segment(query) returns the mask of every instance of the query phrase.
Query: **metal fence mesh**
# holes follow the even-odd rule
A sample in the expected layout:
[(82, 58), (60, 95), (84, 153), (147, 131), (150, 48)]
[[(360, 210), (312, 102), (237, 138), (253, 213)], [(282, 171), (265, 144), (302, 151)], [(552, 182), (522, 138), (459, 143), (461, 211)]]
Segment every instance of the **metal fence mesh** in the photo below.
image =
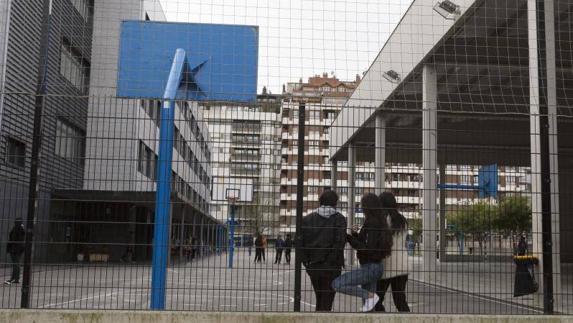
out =
[[(392, 246), (383, 263), (383, 274), (371, 279), (382, 298), (375, 311), (454, 314), (570, 314), (573, 310), (571, 219), (573, 192), (573, 113), (569, 100), (572, 74), (571, 5), (567, 0), (317, 1), (221, 1), (57, 0), (40, 2), (23, 0), (0, 3), (0, 272), (5, 283), (0, 290), (0, 308), (85, 309), (153, 309), (153, 297), (165, 298), (165, 310), (267, 312), (310, 311), (360, 312), (365, 300), (342, 293), (340, 275), (359, 283), (360, 257), (346, 239), (354, 226), (366, 231), (379, 216), (381, 236), (391, 236)], [(172, 43), (187, 50), (175, 97), (163, 97), (176, 49)], [(363, 196), (392, 192), (397, 205), (364, 206)], [(320, 203), (321, 195), (334, 190), (338, 200), (331, 210)], [(160, 184), (166, 184), (168, 203), (159, 203)], [(163, 159), (159, 147), (167, 147), (171, 161)], [(344, 247), (335, 244), (336, 234), (343, 232)], [(362, 246), (360, 252), (380, 253), (380, 249)], [(164, 113), (173, 102), (173, 115), (166, 120)], [(165, 242), (157, 234), (162, 228), (168, 233)], [(155, 280), (164, 282), (164, 290), (156, 289)], [(159, 225), (158, 209), (167, 215)], [(168, 266), (156, 266), (163, 255)], [(173, 132), (162, 132), (168, 121)], [(403, 215), (404, 226), (394, 226)]]

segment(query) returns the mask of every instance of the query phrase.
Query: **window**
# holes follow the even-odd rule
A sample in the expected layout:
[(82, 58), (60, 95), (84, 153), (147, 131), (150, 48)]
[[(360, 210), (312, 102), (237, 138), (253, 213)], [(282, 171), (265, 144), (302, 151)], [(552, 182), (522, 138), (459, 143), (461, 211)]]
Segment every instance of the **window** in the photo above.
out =
[(83, 160), (85, 149), (85, 136), (84, 132), (62, 119), (57, 119), (56, 126), (56, 138), (55, 151), (57, 155), (65, 159), (81, 164)]
[(464, 175), (460, 176), (460, 184), (464, 185), (468, 185), (471, 184), (471, 176), (467, 175)]
[(309, 116), (311, 120), (320, 120), (321, 118), (321, 112), (319, 111), (310, 111), (310, 115)]
[(89, 13), (90, 13), (89, 9), (88, 0), (71, 0), (71, 2), (80, 15), (86, 20), (89, 18)]
[(138, 150), (138, 171), (150, 179), (155, 180), (156, 176), (156, 167), (158, 159), (157, 155), (147, 146), (140, 139)]
[(10, 137), (6, 137), (6, 162), (11, 165), (20, 168), (24, 168), (25, 165), (26, 147), (25, 143)]
[(161, 101), (147, 100), (141, 100), (140, 102), (140, 106), (146, 113), (154, 122), (156, 126), (158, 126), (160, 121), (161, 107)]
[(64, 38), (61, 43), (60, 64), (60, 74), (66, 78), (72, 85), (82, 92), (85, 92), (87, 88), (89, 69), (89, 65), (86, 60), (82, 58), (78, 50), (72, 47), (69, 41)]

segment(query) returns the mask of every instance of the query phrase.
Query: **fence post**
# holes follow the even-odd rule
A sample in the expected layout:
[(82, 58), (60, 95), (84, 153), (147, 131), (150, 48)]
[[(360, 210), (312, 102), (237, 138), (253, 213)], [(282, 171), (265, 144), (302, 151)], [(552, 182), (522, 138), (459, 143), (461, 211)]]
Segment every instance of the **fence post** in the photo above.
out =
[(31, 162), (28, 189), (28, 201), (27, 210), (24, 258), (21, 297), (21, 308), (30, 308), (31, 268), (33, 248), (33, 239), (35, 216), (38, 209), (39, 176), (40, 164), (39, 156), (41, 148), (42, 123), (43, 109), (47, 92), (47, 65), (50, 43), (51, 18), (52, 0), (43, 1), (43, 6), (44, 18), (42, 30), (41, 49), (39, 56), (39, 62), (38, 85), (35, 100), (33, 131), (31, 150)]
[(305, 139), (304, 141), (305, 133), (305, 103), (299, 103), (299, 110), (298, 135), (297, 167), (297, 189), (296, 212), (296, 240), (295, 267), (295, 284), (294, 307), (294, 312), (300, 312), (301, 308), (301, 281), (302, 261), (301, 257), (302, 247), (301, 243), (302, 237), (301, 238), (302, 230), (301, 232), (303, 213), (304, 181), (304, 159)]
[[(533, 222), (534, 252), (541, 252), (542, 286), (544, 301), (544, 314), (550, 314), (554, 313), (554, 295), (560, 284), (554, 282), (553, 276), (556, 269), (559, 273), (560, 265), (559, 252), (553, 254), (554, 249), (559, 250), (558, 242), (554, 246), (553, 226), (559, 231), (558, 222), (559, 216), (557, 212), (554, 219), (553, 207), (557, 210), (558, 196), (553, 195), (552, 182), (558, 182), (556, 175), (558, 171), (557, 162), (556, 143), (557, 125), (555, 119), (557, 102), (556, 97), (556, 65), (554, 0), (528, 0), (529, 59), (531, 140), (531, 163), (533, 202)], [(554, 206), (554, 198), (557, 202)]]

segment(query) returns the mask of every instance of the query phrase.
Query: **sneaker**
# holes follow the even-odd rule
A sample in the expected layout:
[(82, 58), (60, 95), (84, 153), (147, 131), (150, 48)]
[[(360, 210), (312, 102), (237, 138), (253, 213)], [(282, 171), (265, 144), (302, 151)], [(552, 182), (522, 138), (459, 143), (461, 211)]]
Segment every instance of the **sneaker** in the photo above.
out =
[(379, 297), (376, 293), (374, 296), (369, 298), (365, 300), (362, 310), (364, 312), (368, 312), (372, 311), (378, 302), (379, 301)]
[(7, 285), (11, 285), (12, 283), (12, 281), (11, 280), (8, 280), (4, 281), (4, 284)]
[(19, 284), (20, 283), (19, 280), (14, 280), (10, 283), (15, 284)]

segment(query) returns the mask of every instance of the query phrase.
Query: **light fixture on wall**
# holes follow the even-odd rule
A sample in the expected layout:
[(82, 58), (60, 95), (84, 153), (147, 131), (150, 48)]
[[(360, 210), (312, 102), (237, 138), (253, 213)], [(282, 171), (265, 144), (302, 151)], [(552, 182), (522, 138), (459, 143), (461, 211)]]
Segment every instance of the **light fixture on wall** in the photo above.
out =
[(383, 77), (387, 80), (393, 83), (399, 83), (401, 80), (400, 76), (396, 71), (392, 70), (389, 70), (383, 73)]
[(438, 1), (434, 7), (433, 9), (443, 17), (446, 19), (455, 20), (461, 14), (460, 7), (460, 6), (449, 0), (444, 0), (442, 1)]

